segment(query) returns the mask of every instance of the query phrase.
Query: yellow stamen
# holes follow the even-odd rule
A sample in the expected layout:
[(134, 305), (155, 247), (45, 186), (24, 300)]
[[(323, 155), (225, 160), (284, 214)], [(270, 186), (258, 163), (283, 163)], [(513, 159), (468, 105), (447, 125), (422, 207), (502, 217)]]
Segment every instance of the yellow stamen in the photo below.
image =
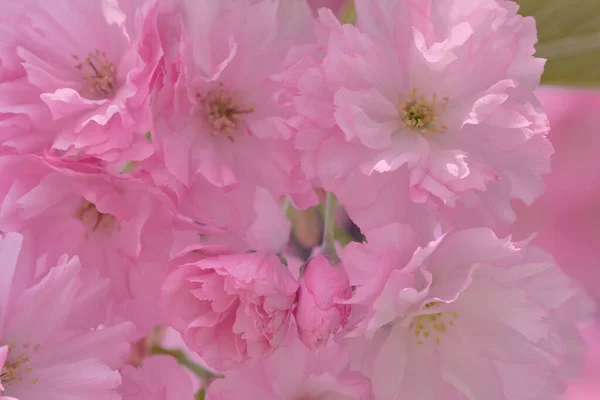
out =
[(84, 96), (94, 100), (105, 99), (114, 97), (117, 89), (116, 72), (116, 66), (107, 59), (106, 53), (97, 50), (91, 53), (82, 60), (77, 56), (72, 57), (79, 63), (75, 67), (82, 72), (84, 81), (80, 93)]
[(412, 89), (406, 99), (401, 99), (397, 107), (405, 127), (423, 133), (442, 133), (447, 130), (447, 125), (439, 125), (440, 114), (446, 111), (446, 106), (449, 100), (446, 96), (439, 102), (436, 94), (433, 95), (430, 101), (424, 97), (426, 96), (418, 95), (416, 89)]
[[(432, 336), (432, 332), (436, 333), (435, 341), (437, 345), (441, 345), (441, 336), (447, 332), (447, 326), (455, 327), (454, 319), (458, 318), (458, 313), (454, 312), (441, 312), (431, 313), (427, 313), (413, 316), (409, 326), (409, 330), (414, 330), (417, 344), (423, 344)], [(441, 302), (430, 302), (423, 306), (422, 310), (430, 310), (442, 304)]]
[(203, 97), (199, 95), (197, 96), (203, 105), (205, 117), (211, 127), (213, 135), (224, 134), (231, 140), (233, 140), (231, 134), (239, 125), (243, 120), (242, 115), (254, 112), (254, 107), (250, 106), (243, 106), (237, 102), (237, 92), (230, 93), (224, 89), (223, 85), (219, 85), (218, 91), (210, 91)]

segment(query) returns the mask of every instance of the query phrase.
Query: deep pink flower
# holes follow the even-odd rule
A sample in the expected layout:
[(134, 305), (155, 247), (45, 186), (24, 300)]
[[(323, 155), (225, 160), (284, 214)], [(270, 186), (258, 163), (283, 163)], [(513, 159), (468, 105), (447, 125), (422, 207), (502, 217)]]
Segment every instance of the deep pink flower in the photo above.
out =
[[(79, 256), (87, 278), (93, 280), (96, 275), (111, 278), (112, 296), (115, 303), (113, 311), (126, 313), (126, 319), (134, 320), (142, 331), (150, 330), (161, 321), (160, 316), (148, 302), (153, 296), (157, 302), (165, 266), (170, 257), (176, 230), (201, 230), (201, 226), (192, 224), (179, 217), (172, 202), (161, 192), (134, 178), (111, 176), (95, 165), (81, 162), (68, 162), (29, 155), (0, 157), (0, 231), (19, 231), (35, 246), (37, 253), (45, 255), (50, 263), (54, 262), (64, 253)], [(125, 301), (126, 307), (118, 306)]]
[(306, 266), (300, 282), (300, 288), (298, 292), (298, 303), (294, 312), (300, 338), (304, 344), (313, 351), (326, 345), (331, 334), (335, 334), (346, 324), (350, 310), (349, 305), (338, 303), (347, 299), (353, 294), (347, 277), (342, 264), (332, 266), (328, 259), (322, 255), (318, 255), (310, 260)]
[[(3, 22), (2, 30), (8, 44), (0, 48), (0, 63), (10, 62), (11, 73), (0, 77), (0, 98), (4, 99), (0, 107), (0, 121), (12, 121), (12, 133), (4, 145), (23, 151), (41, 151), (51, 146), (62, 154), (77, 155), (82, 152), (104, 158), (108, 161), (141, 160), (153, 153), (152, 145), (142, 136), (150, 129), (149, 99), (150, 83), (161, 55), (161, 49), (149, 42), (157, 37), (156, 9), (163, 6), (156, 1), (150, 1), (130, 9), (131, 15), (124, 14), (116, 0), (86, 0), (78, 1), (60, 0), (50, 3), (38, 0), (14, 1), (3, 1), (0, 13), (8, 13), (12, 18)], [(16, 68), (15, 58), (20, 66)]]
[(565, 387), (565, 379), (574, 375), (581, 363), (584, 346), (577, 329), (577, 323), (590, 318), (593, 306), (580, 289), (566, 278), (550, 257), (538, 249), (497, 237), (487, 227), (452, 232), (427, 245), (412, 252), (406, 238), (410, 239), (410, 229), (397, 224), (390, 224), (367, 235), (367, 244), (352, 243), (345, 248), (341, 257), (346, 266), (351, 284), (358, 286), (351, 300), (355, 320), (349, 323), (348, 345), (353, 353), (353, 360), (372, 381), (375, 397), (392, 400), (406, 398), (459, 400), (466, 398), (504, 400), (520, 398), (530, 400), (557, 399)]
[(350, 361), (346, 353), (333, 343), (318, 353), (308, 350), (296, 337), (280, 348), (269, 357), (260, 361), (255, 365), (244, 366), (236, 370), (228, 371), (225, 378), (216, 381), (208, 388), (208, 399), (215, 400), (224, 400), (248, 398), (265, 400), (298, 399), (372, 400), (372, 396), (369, 379), (365, 378), (362, 374), (348, 371)]
[(303, 168), (310, 178), (317, 178), (325, 189), (334, 192), (354, 219), (355, 210), (368, 209), (376, 215), (384, 214), (391, 204), (397, 205), (387, 221), (406, 220), (410, 202), (424, 205), (431, 212), (441, 211), (442, 219), (465, 225), (493, 224), (494, 220), (510, 223), (514, 218), (508, 199), (518, 198), (530, 203), (542, 192), (543, 184), (540, 174), (548, 171), (552, 148), (546, 137), (548, 122), (532, 92), (543, 70), (543, 61), (532, 57), (536, 34), (533, 19), (518, 16), (515, 2), (488, 0), (396, 1), (358, 0), (358, 26), (340, 25), (330, 12), (322, 11), (316, 31), (320, 43), (316, 51), (324, 54), (323, 62), (307, 69), (297, 82), (296, 108), (306, 121), (301, 126), (297, 145), (306, 151)]
[(108, 293), (108, 280), (98, 280), (85, 284), (78, 258), (68, 259), (66, 255), (44, 276), (30, 286), (23, 286), (23, 272), (29, 269), (28, 261), (36, 262), (23, 246), (23, 236), (10, 233), (4, 235), (0, 244), (0, 259), (2, 263), (2, 274), (0, 296), (0, 394), (23, 400), (36, 400), (42, 398), (50, 400), (81, 399), (102, 400), (119, 398), (115, 391), (121, 380), (118, 369), (129, 353), (129, 342), (134, 327), (129, 323), (102, 328), (90, 323), (90, 312), (95, 313), (94, 304)]
[(282, 343), (290, 327), (290, 319), (298, 285), (279, 257), (266, 252), (254, 252), (242, 254), (232, 254), (225, 246), (204, 246), (191, 249), (173, 262), (176, 267), (168, 276), (163, 287), (163, 304), (168, 316), (169, 324), (180, 332), (187, 345), (201, 356), (210, 366), (220, 369), (227, 369), (249, 359), (258, 359), (268, 354)]
[(159, 84), (161, 88), (153, 99), (153, 108), (156, 118), (156, 130), (153, 134), (154, 144), (161, 150), (167, 170), (180, 182), (189, 187), (194, 185), (194, 175), (201, 175), (212, 184), (223, 187), (245, 184), (267, 188), (275, 197), (285, 193), (303, 193), (310, 190), (299, 169), (299, 156), (290, 139), (295, 132), (289, 119), (295, 115), (291, 101), (277, 75), (283, 69), (287, 54), (291, 47), (307, 43), (312, 39), (310, 10), (304, 1), (234, 1), (188, 0), (181, 2), (183, 21), (180, 56), (166, 62)]

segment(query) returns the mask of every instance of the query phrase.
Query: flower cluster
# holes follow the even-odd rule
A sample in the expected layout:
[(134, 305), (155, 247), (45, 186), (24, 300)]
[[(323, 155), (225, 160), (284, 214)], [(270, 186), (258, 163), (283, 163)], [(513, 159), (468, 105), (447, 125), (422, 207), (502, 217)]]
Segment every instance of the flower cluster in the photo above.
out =
[[(545, 61), (535, 57), (536, 28), (533, 19), (520, 16), (515, 2), (507, 0), (356, 0), (357, 23), (345, 25), (336, 18), (348, 5), (346, 1), (269, 0), (2, 0), (0, 12), (0, 400), (63, 400), (300, 399), (555, 400), (581, 365), (584, 346), (576, 326), (591, 315), (594, 305), (542, 249), (504, 235), (516, 218), (511, 201), (533, 202), (541, 193), (553, 150), (548, 138), (549, 122), (535, 95)], [(301, 246), (303, 216), (322, 210), (322, 246)]]

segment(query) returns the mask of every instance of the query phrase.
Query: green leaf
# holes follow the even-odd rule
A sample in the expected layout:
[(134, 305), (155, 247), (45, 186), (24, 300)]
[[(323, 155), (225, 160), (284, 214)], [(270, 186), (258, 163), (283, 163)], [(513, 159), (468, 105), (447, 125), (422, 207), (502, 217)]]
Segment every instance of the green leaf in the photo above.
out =
[(517, 0), (522, 15), (532, 16), (536, 19), (539, 41), (537, 47), (537, 56), (548, 59), (542, 83), (547, 84), (581, 86), (600, 86), (600, 69), (598, 65), (600, 61), (600, 1), (596, 0)]

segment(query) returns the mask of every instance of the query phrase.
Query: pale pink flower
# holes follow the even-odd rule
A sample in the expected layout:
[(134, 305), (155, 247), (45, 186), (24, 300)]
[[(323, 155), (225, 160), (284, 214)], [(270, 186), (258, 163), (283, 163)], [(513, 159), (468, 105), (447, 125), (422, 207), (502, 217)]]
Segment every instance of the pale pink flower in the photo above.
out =
[(290, 328), (290, 319), (298, 285), (278, 256), (263, 252), (252, 252), (233, 255), (226, 246), (196, 246), (173, 261), (175, 268), (168, 276), (163, 286), (163, 303), (170, 325), (182, 333), (182, 337), (188, 346), (199, 354), (212, 368), (225, 369), (250, 359), (258, 359), (270, 353), (281, 344)]
[(153, 99), (153, 108), (156, 118), (156, 130), (153, 134), (153, 142), (161, 150), (167, 170), (180, 182), (188, 187), (194, 185), (194, 175), (202, 175), (212, 184), (222, 187), (234, 186), (241, 183), (267, 188), (275, 197), (285, 193), (304, 193), (310, 190), (299, 168), (299, 157), (291, 140), (294, 130), (289, 120), (294, 114), (294, 109), (282, 83), (277, 80), (277, 74), (283, 69), (287, 54), (291, 47), (309, 42), (312, 38), (310, 9), (303, 0), (282, 1), (278, 0), (240, 1), (185, 0), (181, 2), (182, 23), (181, 54), (165, 64), (158, 82), (161, 88)]
[(14, 397), (20, 400), (35, 400), (43, 398), (48, 400), (85, 399), (95, 400), (120, 399), (115, 390), (122, 380), (117, 370), (127, 357), (133, 326), (129, 323), (102, 328), (90, 324), (89, 312), (96, 312), (92, 305), (107, 294), (108, 281), (101, 280), (86, 284), (82, 278), (82, 270), (76, 257), (68, 259), (66, 255), (60, 258), (57, 265), (30, 286), (23, 287), (23, 268), (27, 270), (26, 260), (31, 260), (32, 254), (24, 254), (23, 239), (20, 234), (10, 233), (4, 235), (0, 244), (0, 259), (2, 263), (2, 274), (0, 296), (0, 335), (1, 395)]
[[(0, 157), (0, 231), (19, 231), (35, 246), (37, 253), (46, 257), (51, 266), (64, 253), (78, 256), (81, 260), (86, 278), (93, 280), (97, 276), (111, 278), (112, 297), (116, 312), (128, 312), (125, 318), (134, 320), (142, 330), (148, 330), (161, 321), (159, 313), (146, 301), (153, 296), (157, 302), (165, 266), (169, 259), (175, 231), (181, 229), (201, 231), (201, 226), (186, 222), (178, 217), (173, 203), (161, 192), (134, 178), (111, 176), (95, 165), (81, 162), (68, 162), (30, 155)], [(126, 302), (127, 307), (119, 307), (120, 302)], [(135, 308), (132, 302), (139, 302)]]
[[(130, 10), (132, 15), (127, 15), (120, 9), (117, 0), (87, 0), (77, 1), (61, 0), (50, 2), (35, 0), (17, 1), (3, 1), (0, 13), (8, 13), (13, 18), (2, 23), (3, 36), (10, 45), (0, 48), (0, 63), (17, 61), (21, 65), (6, 77), (0, 76), (0, 96), (3, 100), (0, 110), (0, 122), (8, 117), (16, 122), (11, 127), (21, 126), (20, 135), (10, 134), (11, 139), (3, 144), (21, 151), (38, 151), (47, 149), (50, 145), (62, 154), (77, 155), (83, 152), (104, 158), (108, 161), (141, 160), (152, 154), (153, 148), (143, 135), (151, 126), (149, 107), (150, 82), (162, 53), (156, 44), (151, 43), (157, 36), (156, 10), (160, 5), (154, 0)], [(38, 140), (40, 136), (45, 136), (43, 141)], [(36, 139), (32, 144), (31, 135)]]
[(349, 359), (346, 353), (333, 343), (317, 353), (310, 351), (295, 337), (276, 351), (269, 357), (260, 361), (255, 365), (244, 366), (236, 370), (228, 371), (225, 378), (217, 380), (209, 387), (207, 400), (255, 399), (268, 400), (295, 399), (368, 400), (372, 399), (370, 384), (369, 380), (359, 373), (348, 371)]
[[(542, 173), (548, 172), (552, 148), (546, 137), (548, 126), (547, 120), (532, 92), (543, 70), (543, 61), (532, 57), (536, 34), (533, 19), (518, 16), (515, 2), (490, 0), (473, 1), (459, 0), (424, 1), (392, 0), (358, 0), (358, 27), (340, 24), (330, 12), (321, 9), (319, 24), (316, 28), (319, 45), (316, 52), (325, 54), (322, 62), (306, 70), (297, 83), (296, 108), (306, 121), (299, 125), (298, 146), (306, 151), (303, 168), (310, 178), (316, 177), (326, 190), (333, 191), (354, 219), (354, 210), (368, 208), (378, 216), (396, 202), (398, 211), (388, 217), (388, 222), (405, 219), (409, 202), (426, 205), (430, 212), (441, 212), (442, 219), (465, 225), (510, 221), (515, 218), (508, 200), (513, 197), (532, 202), (543, 190)], [(456, 218), (453, 213), (465, 214), (471, 212), (470, 218)]]
[(350, 307), (346, 304), (342, 304), (338, 302), (347, 300), (351, 295), (352, 291), (343, 266), (339, 264), (334, 267), (324, 255), (318, 255), (310, 260), (304, 269), (304, 273), (300, 281), (300, 288), (298, 292), (298, 303), (294, 311), (294, 315), (297, 323), (299, 336), (302, 342), (313, 351), (326, 345), (331, 334), (337, 333), (347, 323)]
[(121, 400), (189, 400), (193, 399), (195, 394), (192, 382), (185, 369), (177, 363), (175, 359), (170, 356), (151, 356), (145, 358), (139, 368), (128, 365), (124, 366), (121, 370), (123, 384), (116, 390), (121, 396)]
[(593, 306), (576, 285), (572, 284), (547, 255), (538, 249), (497, 237), (487, 227), (452, 232), (411, 253), (409, 244), (411, 230), (401, 225), (391, 224), (367, 235), (368, 244), (352, 243), (345, 248), (341, 257), (346, 266), (351, 284), (358, 286), (351, 301), (356, 318), (348, 335), (348, 346), (354, 352), (353, 361), (372, 381), (376, 398), (393, 400), (407, 398), (438, 400), (479, 399), (506, 400), (510, 399), (539, 400), (556, 399), (565, 388), (564, 380), (575, 373), (581, 362), (584, 344), (578, 333), (576, 324), (590, 317)]

